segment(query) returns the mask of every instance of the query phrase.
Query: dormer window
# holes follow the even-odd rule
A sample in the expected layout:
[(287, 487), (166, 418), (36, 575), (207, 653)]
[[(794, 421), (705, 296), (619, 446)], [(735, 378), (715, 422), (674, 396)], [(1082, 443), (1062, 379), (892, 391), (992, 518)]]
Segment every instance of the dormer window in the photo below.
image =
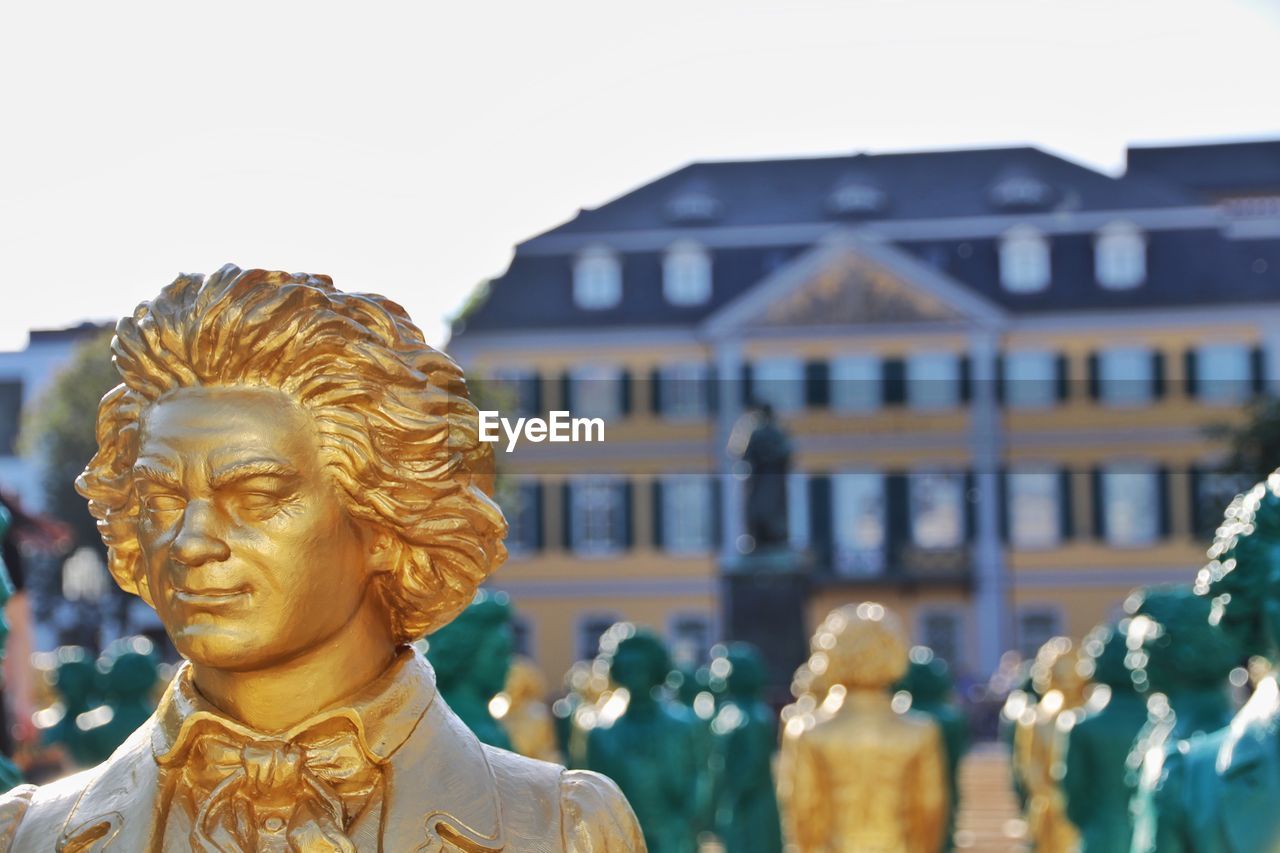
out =
[(1095, 272), (1097, 280), (1103, 287), (1114, 289), (1125, 289), (1139, 286), (1146, 278), (1146, 240), (1142, 233), (1130, 223), (1112, 223), (1104, 228), (1095, 238)]
[(1047, 207), (1054, 198), (1054, 189), (1041, 180), (1031, 175), (1014, 173), (1001, 178), (990, 188), (989, 199), (993, 206), (1002, 209), (1035, 209)]
[(579, 307), (588, 310), (600, 310), (614, 307), (620, 302), (622, 285), (621, 263), (616, 253), (604, 246), (592, 246), (582, 251), (576, 259), (573, 274), (574, 303)]
[(686, 186), (671, 196), (666, 202), (666, 213), (671, 222), (679, 224), (694, 224), (712, 221), (718, 217), (721, 206), (719, 201), (706, 185), (699, 183)]
[(1026, 226), (1019, 226), (1008, 231), (1002, 240), (999, 251), (1000, 273), (1001, 281), (1005, 289), (1014, 293), (1029, 293), (1043, 290), (1050, 283), (1050, 250), (1047, 238), (1037, 230)]
[(710, 254), (704, 247), (694, 241), (679, 241), (670, 247), (665, 256), (663, 266), (663, 291), (668, 302), (674, 305), (695, 305), (705, 303), (711, 297), (712, 271)]
[(887, 196), (883, 190), (867, 182), (848, 178), (839, 183), (828, 197), (827, 204), (829, 211), (836, 216), (864, 216), (880, 212), (886, 207)]

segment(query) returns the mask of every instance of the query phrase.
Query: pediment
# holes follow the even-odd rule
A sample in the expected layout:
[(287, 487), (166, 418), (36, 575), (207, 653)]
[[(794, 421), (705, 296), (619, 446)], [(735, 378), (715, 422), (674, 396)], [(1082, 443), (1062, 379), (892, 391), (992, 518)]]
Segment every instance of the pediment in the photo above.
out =
[(965, 316), (954, 307), (899, 276), (853, 253), (842, 253), (817, 270), (805, 281), (767, 306), (749, 326), (766, 326), (861, 325), (883, 323), (922, 323), (960, 320)]

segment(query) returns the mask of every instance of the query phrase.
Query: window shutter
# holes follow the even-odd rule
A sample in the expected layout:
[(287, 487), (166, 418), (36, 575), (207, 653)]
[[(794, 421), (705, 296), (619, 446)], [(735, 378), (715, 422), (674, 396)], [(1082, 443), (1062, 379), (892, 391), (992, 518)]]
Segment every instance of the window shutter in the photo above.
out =
[(905, 403), (906, 391), (905, 362), (900, 358), (886, 358), (881, 362), (883, 403), (887, 406), (893, 405), (900, 406)]
[(1260, 346), (1254, 346), (1251, 351), (1251, 368), (1252, 390), (1255, 395), (1265, 395), (1268, 378), (1266, 369), (1265, 350)]
[(1058, 354), (1055, 359), (1056, 375), (1056, 396), (1059, 401), (1064, 401), (1070, 398), (1070, 394), (1069, 384), (1070, 378), (1070, 367), (1068, 357), (1064, 354)]
[(711, 497), (711, 520), (710, 524), (711, 536), (711, 544), (713, 549), (719, 549), (723, 547), (723, 541), (724, 536), (721, 516), (723, 500), (721, 478), (715, 474), (709, 477)]
[(662, 371), (655, 367), (650, 372), (649, 384), (650, 392), (650, 411), (654, 414), (659, 416), (662, 412)]
[(543, 495), (544, 491), (542, 482), (535, 482), (527, 485), (528, 491), (526, 498), (530, 501), (533, 531), (527, 544), (533, 551), (542, 551), (545, 546)]
[(962, 404), (970, 402), (972, 395), (972, 366), (970, 357), (967, 355), (963, 355), (958, 358), (958, 381), (959, 385), (958, 394), (959, 399)]
[(1170, 473), (1168, 467), (1162, 466), (1156, 471), (1157, 483), (1157, 505), (1159, 525), (1159, 535), (1161, 539), (1167, 539), (1171, 533), (1170, 500), (1169, 488), (1170, 484)]
[(815, 360), (807, 362), (804, 367), (805, 383), (805, 397), (806, 405), (811, 408), (824, 408), (829, 405), (829, 367), (827, 362)]
[(748, 362), (743, 362), (741, 370), (741, 406), (748, 408), (754, 406), (753, 372), (752, 365)]
[(573, 411), (573, 379), (571, 374), (566, 371), (561, 375), (561, 403), (562, 409), (571, 412)]
[(625, 416), (631, 413), (632, 393), (632, 384), (630, 371), (624, 369), (621, 372), (618, 382), (618, 388), (619, 400), (618, 405), (620, 414)]
[(1087, 357), (1087, 374), (1088, 392), (1091, 399), (1098, 400), (1100, 396), (1100, 363), (1099, 355), (1095, 352), (1090, 352)]
[(1012, 474), (1007, 468), (1001, 467), (997, 473), (998, 523), (998, 530), (1000, 541), (1005, 542), (1010, 542), (1011, 518), (1009, 496), (1011, 492), (1011, 486), (1010, 479)]
[(1068, 469), (1061, 469), (1059, 473), (1059, 508), (1060, 538), (1064, 542), (1074, 538), (1074, 516), (1072, 499), (1073, 495), (1072, 488), (1072, 472)]
[(886, 519), (886, 534), (885, 538), (888, 548), (888, 573), (895, 573), (899, 571), (898, 561), (901, 548), (911, 542), (908, 475), (902, 473), (891, 473), (885, 479)]
[(811, 474), (808, 479), (810, 537), (810, 547), (817, 557), (821, 566), (829, 566), (833, 542), (832, 520), (831, 477), (825, 474)]
[(963, 506), (965, 530), (965, 541), (971, 543), (976, 540), (977, 526), (977, 504), (976, 481), (974, 472), (970, 470), (963, 473)]
[(572, 483), (564, 482), (561, 487), (562, 513), (561, 512), (562, 544), (564, 550), (573, 551), (575, 544), (573, 536), (573, 512)]
[(995, 389), (994, 387), (995, 397), (998, 404), (1003, 404), (1006, 398), (1005, 377), (1005, 357), (1001, 354), (995, 355), (994, 367)]
[(656, 477), (652, 482), (651, 487), (652, 513), (652, 541), (655, 549), (660, 550), (664, 549), (663, 510), (663, 481)]
[(1153, 399), (1162, 399), (1165, 393), (1165, 361), (1163, 352), (1155, 351), (1152, 355), (1151, 393)]
[(619, 485), (620, 496), (621, 526), (622, 537), (621, 546), (626, 549), (631, 548), (634, 544), (633, 497), (633, 484), (628, 480)]
[(1187, 349), (1184, 353), (1183, 359), (1184, 375), (1184, 387), (1185, 395), (1189, 398), (1195, 398), (1198, 396), (1197, 353), (1195, 349)]
[[(1189, 516), (1190, 528), (1194, 537), (1201, 538), (1206, 538), (1205, 526), (1206, 522), (1200, 493), (1203, 473), (1199, 467), (1193, 465), (1188, 470), (1189, 507), (1190, 511)], [(1211, 531), (1208, 535), (1212, 535)]]
[(721, 389), (717, 370), (714, 365), (708, 365), (706, 378), (703, 384), (703, 392), (707, 405), (707, 410), (713, 414), (719, 412)]
[(1105, 511), (1103, 489), (1103, 472), (1097, 468), (1091, 470), (1091, 494), (1093, 533), (1094, 538), (1105, 541), (1106, 537)]

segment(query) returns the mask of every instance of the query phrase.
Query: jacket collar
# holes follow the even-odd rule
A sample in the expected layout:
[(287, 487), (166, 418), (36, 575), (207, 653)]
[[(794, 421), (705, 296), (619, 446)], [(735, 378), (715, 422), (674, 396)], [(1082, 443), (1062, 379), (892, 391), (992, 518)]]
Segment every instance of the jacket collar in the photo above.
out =
[[(319, 716), (351, 709), (360, 721), (369, 751), (386, 760), (387, 788), (382, 821), (382, 849), (445, 849), (444, 841), (470, 853), (487, 853), (504, 848), (501, 814), (495, 780), (484, 747), (437, 694), (432, 669), (418, 652), (405, 648), (385, 674), (345, 702), (321, 711)], [(171, 794), (158, 761), (178, 762), (187, 745), (187, 731), (198, 722), (200, 714), (218, 713), (190, 685), (189, 666), (182, 666), (154, 714), (110, 759), (98, 767), (66, 820), (57, 849), (128, 851), (158, 850), (163, 837), (163, 821)]]

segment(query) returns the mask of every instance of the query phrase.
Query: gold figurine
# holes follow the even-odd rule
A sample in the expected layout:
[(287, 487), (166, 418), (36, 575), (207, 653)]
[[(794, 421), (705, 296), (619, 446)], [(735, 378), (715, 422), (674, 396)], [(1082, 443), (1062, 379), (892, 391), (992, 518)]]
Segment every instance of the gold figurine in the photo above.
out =
[(504, 691), (497, 696), (491, 705), (495, 706), (494, 715), (509, 734), (514, 750), (523, 755), (557, 763), (561, 759), (551, 712), (544, 700), (547, 688), (545, 678), (534, 662), (526, 657), (518, 656), (513, 660), (507, 677)]
[(1081, 674), (1079, 649), (1067, 637), (1054, 637), (1040, 649), (1032, 668), (1033, 682), (1042, 699), (1033, 706), (1026, 709), (1018, 721), (1015, 733), (1014, 750), (1020, 776), (1027, 790), (1027, 830), (1034, 849), (1043, 853), (1067, 853), (1079, 847), (1079, 832), (1067, 817), (1060, 783), (1063, 777), (1063, 740), (1058, 731), (1059, 717), (1064, 714), (1072, 714), (1084, 704), (1087, 679)]
[(20, 786), (0, 800), (0, 850), (27, 851), (470, 851), (632, 851), (645, 849), (633, 814), (613, 782), (480, 744), (438, 695), (430, 667), (409, 643), (454, 618), (504, 556), (505, 521), (492, 499), (492, 446), (477, 439), (478, 418), (457, 365), (427, 345), (402, 308), (381, 296), (338, 292), (329, 278), (226, 267), (209, 277), (185, 274), (118, 324), (112, 351), (123, 382), (104, 397), (98, 414), (98, 451), (77, 483), (99, 525), (116, 582), (154, 607), (185, 662), (153, 714), (104, 764), (44, 787)]
[(791, 840), (800, 851), (840, 851), (847, 853), (933, 853), (940, 849), (948, 806), (943, 745), (937, 725), (929, 717), (913, 712), (898, 714), (892, 709), (889, 688), (906, 672), (909, 651), (897, 618), (880, 604), (867, 602), (840, 608), (828, 616), (814, 638), (809, 669), (831, 688), (810, 724), (787, 723), (779, 765), (779, 793), (785, 809)]

